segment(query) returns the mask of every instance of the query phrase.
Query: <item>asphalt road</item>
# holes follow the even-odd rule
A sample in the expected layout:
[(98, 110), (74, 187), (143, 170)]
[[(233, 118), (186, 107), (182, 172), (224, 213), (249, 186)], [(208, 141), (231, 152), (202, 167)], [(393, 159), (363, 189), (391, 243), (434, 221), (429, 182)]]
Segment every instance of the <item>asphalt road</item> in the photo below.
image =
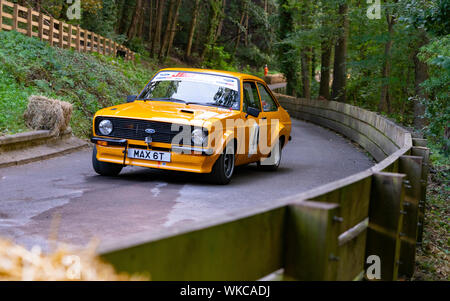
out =
[(49, 238), (55, 232), (58, 241), (83, 246), (95, 238), (103, 243), (113, 243), (125, 237), (143, 232), (159, 231), (172, 227), (181, 227), (205, 221), (270, 202), (275, 204), (278, 199), (340, 179), (371, 167), (373, 163), (367, 156), (347, 140), (328, 130), (308, 123), (293, 120), (293, 141), (285, 148), (280, 169), (274, 173), (258, 171), (254, 165), (238, 168), (231, 184), (227, 186), (216, 186), (205, 182), (205, 176), (128, 167), (116, 179), (97, 176), (91, 166), (91, 150), (84, 150), (66, 156), (20, 166), (0, 169), (0, 237), (11, 239), (28, 247), (39, 245), (47, 251)]

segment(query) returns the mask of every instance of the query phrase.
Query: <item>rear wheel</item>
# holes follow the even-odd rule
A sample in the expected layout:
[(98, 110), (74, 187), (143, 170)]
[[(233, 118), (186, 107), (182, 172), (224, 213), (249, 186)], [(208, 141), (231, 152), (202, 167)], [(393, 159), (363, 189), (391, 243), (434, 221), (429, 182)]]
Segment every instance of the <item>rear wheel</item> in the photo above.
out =
[(96, 173), (103, 176), (115, 176), (119, 175), (123, 167), (122, 165), (104, 162), (97, 160), (97, 148), (95, 145), (92, 156), (92, 161), (93, 167)]
[(234, 147), (231, 142), (226, 148), (224, 152), (218, 159), (214, 165), (213, 169), (211, 173), (211, 179), (213, 183), (220, 185), (224, 185), (229, 184), (234, 173), (235, 167), (235, 154)]
[(268, 158), (261, 159), (261, 160), (257, 162), (257, 165), (260, 170), (267, 171), (277, 171), (280, 165), (282, 156), (282, 141), (278, 140), (278, 142), (274, 146)]

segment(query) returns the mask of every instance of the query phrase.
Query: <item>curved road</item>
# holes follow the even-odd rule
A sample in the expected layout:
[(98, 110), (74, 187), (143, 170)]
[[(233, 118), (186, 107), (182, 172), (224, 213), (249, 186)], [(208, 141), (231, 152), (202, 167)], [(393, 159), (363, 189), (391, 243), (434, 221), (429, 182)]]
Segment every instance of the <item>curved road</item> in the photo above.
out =
[(215, 186), (204, 182), (206, 176), (161, 171), (132, 167), (125, 168), (119, 178), (106, 178), (97, 176), (91, 168), (91, 150), (84, 150), (66, 156), (20, 166), (0, 169), (0, 237), (12, 239), (28, 247), (38, 244), (47, 250), (49, 235), (57, 233), (57, 240), (76, 245), (85, 245), (95, 238), (107, 243), (111, 243), (142, 231), (159, 231), (165, 228), (202, 222), (219, 216), (257, 206), (340, 179), (371, 167), (373, 163), (366, 155), (347, 140), (328, 130), (308, 123), (293, 120), (293, 141), (284, 149), (282, 165), (277, 173), (260, 172), (252, 165), (238, 169), (231, 184), (227, 186)]

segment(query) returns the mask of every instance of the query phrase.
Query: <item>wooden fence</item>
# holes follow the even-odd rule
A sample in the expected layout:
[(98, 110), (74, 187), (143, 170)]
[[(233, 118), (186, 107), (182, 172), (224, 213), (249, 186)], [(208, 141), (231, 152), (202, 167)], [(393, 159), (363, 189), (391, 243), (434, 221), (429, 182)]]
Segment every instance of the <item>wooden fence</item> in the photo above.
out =
[(293, 117), (309, 121), (341, 133), (356, 142), (374, 157), (379, 162), (374, 167), (338, 181), (280, 200), (275, 200), (270, 204), (263, 204), (252, 210), (236, 212), (198, 225), (185, 227), (183, 231), (172, 229), (159, 233), (143, 233), (112, 245), (105, 245), (100, 248), (100, 254), (120, 271), (150, 273), (153, 280), (257, 280), (275, 272), (285, 279), (304, 280), (359, 280), (366, 277), (367, 259), (374, 255), (381, 260), (381, 280), (396, 280), (400, 277), (410, 277), (414, 274), (416, 247), (421, 241), (422, 234), (428, 172), (429, 152), (424, 139), (414, 139), (409, 132), (380, 115), (354, 106), (335, 102), (298, 99), (282, 95), (277, 95), (280, 102)]
[(68, 24), (27, 7), (24, 7), (14, 3), (0, 0), (0, 30), (14, 30), (30, 37), (37, 37), (42, 41), (47, 41), (53, 46), (57, 46), (61, 48), (73, 48), (80, 52), (96, 52), (105, 55), (122, 56), (127, 60), (134, 60), (135, 54), (129, 49), (111, 40), (89, 31), (74, 25)]

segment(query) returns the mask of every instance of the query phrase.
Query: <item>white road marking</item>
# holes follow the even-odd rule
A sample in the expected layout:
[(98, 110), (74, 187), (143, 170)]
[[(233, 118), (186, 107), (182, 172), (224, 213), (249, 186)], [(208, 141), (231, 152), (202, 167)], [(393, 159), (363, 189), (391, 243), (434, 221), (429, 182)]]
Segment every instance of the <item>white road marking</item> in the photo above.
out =
[(161, 188), (162, 188), (168, 185), (168, 183), (158, 183), (151, 191), (154, 197), (158, 197), (159, 196), (161, 192)]

